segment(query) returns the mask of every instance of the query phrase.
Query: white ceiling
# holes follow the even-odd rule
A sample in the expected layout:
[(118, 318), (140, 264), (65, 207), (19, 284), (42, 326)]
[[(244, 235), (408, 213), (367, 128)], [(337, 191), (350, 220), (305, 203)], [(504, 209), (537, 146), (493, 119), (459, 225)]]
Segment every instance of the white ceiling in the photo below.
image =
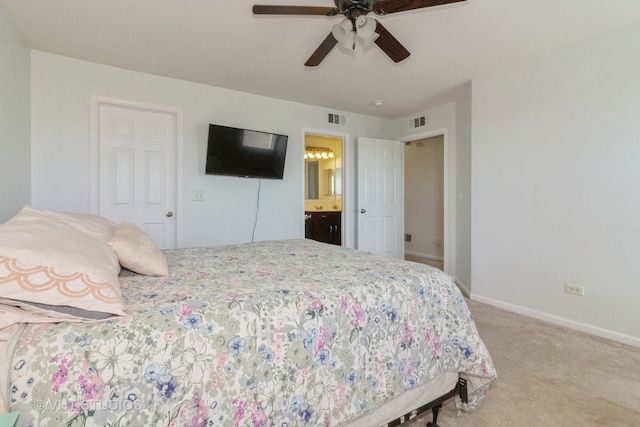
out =
[[(342, 16), (253, 16), (252, 4), (335, 6), (332, 0), (0, 0), (0, 4), (15, 23), (28, 46), (34, 49), (108, 65), (346, 111), (387, 118), (395, 118), (419, 112), (454, 100), (465, 82), (494, 70), (580, 42), (609, 31), (640, 21), (640, 0), (476, 0), (376, 17), (412, 54), (404, 61), (395, 65), (375, 44), (366, 49), (359, 46), (354, 51), (337, 46), (317, 68), (307, 68), (303, 64)], [(384, 100), (381, 107), (373, 106), (373, 100)]]

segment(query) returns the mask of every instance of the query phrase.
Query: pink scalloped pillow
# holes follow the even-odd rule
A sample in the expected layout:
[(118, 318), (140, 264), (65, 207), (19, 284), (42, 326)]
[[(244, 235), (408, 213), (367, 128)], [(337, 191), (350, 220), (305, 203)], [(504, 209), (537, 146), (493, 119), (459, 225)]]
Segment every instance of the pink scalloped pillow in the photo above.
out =
[(125, 315), (125, 304), (121, 294), (118, 277), (120, 266), (113, 250), (104, 242), (72, 226), (60, 219), (26, 206), (6, 223), (0, 225), (0, 303), (39, 313), (44, 319), (50, 312), (52, 319), (91, 320), (106, 318), (115, 315)]

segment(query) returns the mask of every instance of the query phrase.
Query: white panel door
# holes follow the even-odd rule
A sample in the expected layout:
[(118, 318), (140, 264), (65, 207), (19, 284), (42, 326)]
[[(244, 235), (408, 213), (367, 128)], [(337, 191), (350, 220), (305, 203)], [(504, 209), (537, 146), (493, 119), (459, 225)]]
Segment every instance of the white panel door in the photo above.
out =
[(125, 221), (135, 224), (150, 235), (159, 247), (163, 249), (176, 247), (176, 220), (175, 211), (176, 199), (176, 115), (171, 113), (119, 106), (101, 104), (98, 109), (99, 181), (99, 214), (117, 223)]
[(404, 229), (404, 208), (403, 147), (401, 142), (397, 141), (363, 138), (359, 138), (357, 148), (357, 197), (358, 201), (357, 234), (357, 248), (365, 251), (403, 259), (404, 255), (403, 233)]

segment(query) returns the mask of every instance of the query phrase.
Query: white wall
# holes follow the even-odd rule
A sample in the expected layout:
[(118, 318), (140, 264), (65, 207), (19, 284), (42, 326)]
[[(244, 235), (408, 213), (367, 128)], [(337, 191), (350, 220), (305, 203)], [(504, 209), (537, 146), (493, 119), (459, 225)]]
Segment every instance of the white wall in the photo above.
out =
[[(472, 84), (472, 186), (472, 269), (473, 297), (497, 305), (640, 346), (640, 268), (640, 115), (640, 23), (564, 51), (474, 80)], [(566, 282), (586, 287), (585, 297), (569, 295), (563, 290)]]
[[(129, 71), (40, 52), (34, 50), (31, 57), (32, 79), (32, 155), (33, 205), (45, 209), (88, 212), (90, 208), (89, 191), (90, 166), (89, 155), (90, 96), (94, 95), (179, 109), (183, 114), (182, 200), (178, 217), (181, 222), (183, 234), (179, 244), (184, 247), (246, 242), (251, 240), (256, 210), (258, 180), (252, 179), (204, 175), (208, 124), (213, 123), (275, 132), (289, 135), (284, 180), (262, 180), (259, 217), (255, 233), (255, 240), (294, 238), (303, 237), (302, 128), (347, 133), (350, 140), (344, 158), (354, 160), (354, 141), (359, 136), (379, 137), (383, 132), (385, 120), (347, 113), (345, 126), (326, 124), (327, 109), (178, 80)], [(347, 195), (355, 196), (355, 167), (346, 164)], [(348, 211), (346, 245), (353, 246), (355, 239), (354, 212)], [(204, 190), (205, 202), (195, 202), (191, 198), (194, 190)]]
[(30, 52), (20, 38), (16, 29), (2, 8), (0, 8), (0, 57), (2, 62), (0, 68), (0, 223), (4, 222), (16, 213), (24, 205), (30, 203), (31, 180), (30, 175), (30, 105), (29, 101), (30, 85)]

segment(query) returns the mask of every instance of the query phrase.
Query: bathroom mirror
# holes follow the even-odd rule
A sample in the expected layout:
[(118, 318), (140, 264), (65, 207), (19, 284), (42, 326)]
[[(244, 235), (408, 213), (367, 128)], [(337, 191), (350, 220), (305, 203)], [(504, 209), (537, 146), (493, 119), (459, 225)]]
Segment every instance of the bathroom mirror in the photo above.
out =
[(312, 200), (334, 200), (337, 194), (337, 176), (335, 164), (335, 159), (321, 159), (315, 160), (305, 159), (305, 199)]
[(319, 161), (305, 161), (306, 168), (305, 177), (307, 184), (306, 189), (305, 199), (315, 200), (319, 198), (319, 185), (318, 181)]
[(323, 197), (334, 197), (336, 193), (335, 192), (335, 169), (323, 169)]

